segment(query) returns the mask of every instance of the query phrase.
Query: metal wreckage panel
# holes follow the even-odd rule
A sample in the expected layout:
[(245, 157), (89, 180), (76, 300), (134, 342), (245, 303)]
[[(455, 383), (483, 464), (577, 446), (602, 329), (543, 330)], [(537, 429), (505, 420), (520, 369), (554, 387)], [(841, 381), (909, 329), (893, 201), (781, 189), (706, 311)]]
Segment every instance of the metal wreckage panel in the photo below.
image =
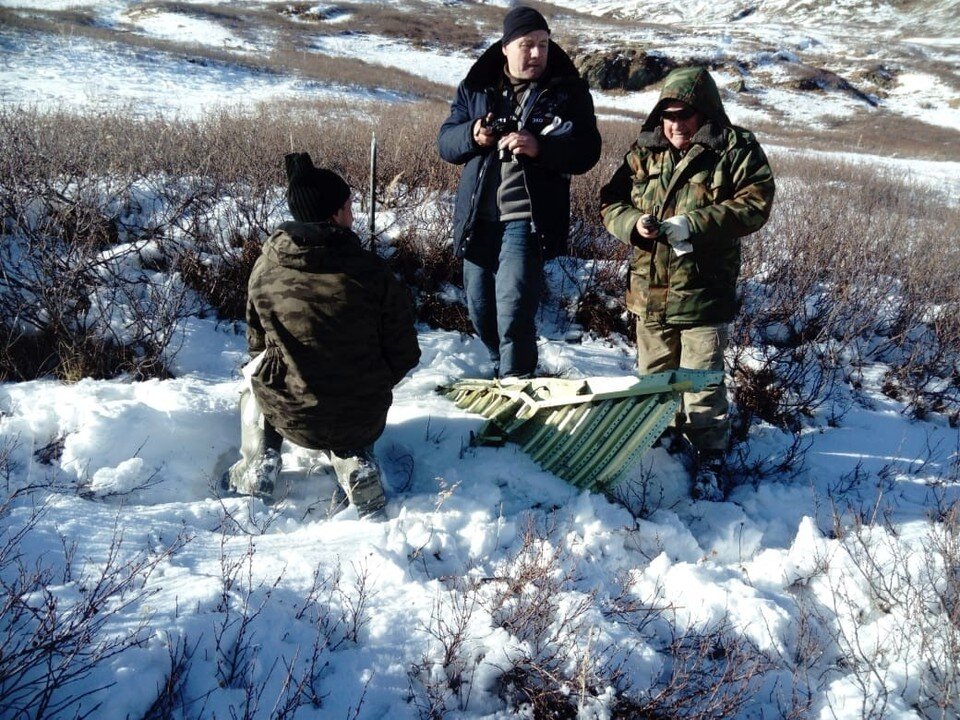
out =
[(723, 380), (723, 371), (679, 370), (641, 376), (599, 377), (576, 380), (548, 378), (491, 380), (465, 379), (437, 389), (462, 409), (488, 418), (488, 422), (472, 439), (473, 445), (501, 445), (507, 441), (515, 442), (539, 465), (575, 486), (593, 490), (604, 490), (613, 485), (632, 469), (667, 427), (678, 409), (682, 392), (700, 391)]

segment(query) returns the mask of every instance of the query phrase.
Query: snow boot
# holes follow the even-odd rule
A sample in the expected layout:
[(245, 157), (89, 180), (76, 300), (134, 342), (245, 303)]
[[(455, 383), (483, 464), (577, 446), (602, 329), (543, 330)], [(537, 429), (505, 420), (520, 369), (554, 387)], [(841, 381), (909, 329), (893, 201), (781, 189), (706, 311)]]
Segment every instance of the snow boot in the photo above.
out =
[(350, 502), (355, 506), (361, 519), (386, 520), (385, 508), (386, 500), (381, 481), (381, 470), (370, 448), (364, 448), (355, 452), (340, 454), (330, 453), (333, 466), (336, 472), (338, 481)]
[(272, 499), (282, 465), (280, 450), (283, 438), (265, 421), (255, 397), (249, 389), (244, 389), (240, 394), (241, 459), (228, 469), (221, 480), (222, 489), (246, 495), (255, 495)]
[(697, 500), (703, 500), (713, 502), (722, 502), (725, 498), (724, 490), (726, 474), (725, 452), (715, 450), (698, 452), (696, 469), (694, 475), (690, 496)]
[(339, 479), (334, 468), (331, 463), (331, 454), (326, 451), (317, 451), (317, 457), (308, 471), (308, 477), (317, 480), (326, 477), (333, 481), (334, 488), (326, 512), (326, 517), (330, 518), (344, 510), (349, 506), (349, 498), (339, 483)]
[(272, 499), (282, 465), (281, 455), (277, 450), (269, 448), (247, 461), (242, 459), (227, 471), (227, 489), (238, 494), (259, 496)]

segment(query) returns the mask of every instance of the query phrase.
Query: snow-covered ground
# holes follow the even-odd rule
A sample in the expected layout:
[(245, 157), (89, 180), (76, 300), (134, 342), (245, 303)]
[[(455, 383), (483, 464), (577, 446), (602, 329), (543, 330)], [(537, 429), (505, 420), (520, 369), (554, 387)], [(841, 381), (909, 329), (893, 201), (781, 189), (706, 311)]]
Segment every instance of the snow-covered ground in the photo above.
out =
[[(908, 569), (916, 587), (943, 587), (923, 573), (944, 570), (924, 555), (939, 529), (929, 518), (958, 499), (960, 435), (941, 415), (911, 421), (902, 405), (877, 391), (883, 368), (864, 368), (865, 390), (846, 398), (840, 421), (814, 416), (802, 434), (806, 463), (778, 479), (740, 486), (722, 503), (692, 501), (686, 493), (686, 469), (661, 447), (650, 451), (622, 489), (647, 488), (659, 499), (643, 519), (602, 494), (580, 491), (543, 470), (514, 446), (475, 448), (468, 439), (483, 423), (435, 392), (436, 386), (484, 370), (483, 351), (477, 339), (421, 327), (422, 362), (397, 388), (386, 431), (377, 446), (389, 494), (386, 522), (360, 521), (352, 509), (327, 519), (330, 477), (311, 474), (293, 450), (284, 455), (291, 493), (279, 504), (218, 495), (215, 469), (234, 454), (238, 439), (239, 368), (246, 359), (243, 331), (195, 318), (185, 325), (173, 379), (134, 383), (126, 380), (0, 384), (0, 465), (10, 489), (30, 484), (66, 487), (14, 503), (0, 519), (0, 547), (41, 512), (29, 534), (13, 544), (18, 562), (0, 562), (0, 581), (11, 583), (21, 567), (50, 569), (49, 595), (65, 606), (91, 596), (91, 581), (106, 568), (144, 564), (142, 592), (131, 590), (129, 604), (107, 604), (104, 637), (141, 630), (137, 646), (94, 665), (91, 672), (61, 686), (59, 698), (87, 696), (61, 714), (87, 713), (106, 720), (145, 717), (179, 658), (183, 659), (172, 718), (279, 717), (287, 680), (308, 677), (317, 702), (299, 708), (298, 718), (511, 718), (503, 674), (527, 657), (567, 659), (552, 669), (571, 698), (583, 691), (576, 663), (621, 673), (637, 692), (662, 685), (669, 673), (664, 650), (676, 635), (719, 632), (747, 641), (770, 661), (737, 717), (779, 718), (797, 697), (809, 717), (860, 720), (871, 710), (863, 695), (877, 699), (878, 717), (917, 719), (932, 636), (916, 634)], [(386, 100), (362, 89), (330, 87), (79, 39), (33, 35), (0, 27), (0, 101), (78, 107), (113, 103), (192, 116), (213, 106), (336, 93), (369, 103)], [(632, 350), (623, 343), (592, 338), (571, 345), (545, 321), (540, 351), (545, 372), (574, 377), (625, 375), (632, 371)], [(432, 57), (374, 36), (318, 37), (316, 48), (408, 70), (452, 86), (471, 62), (467, 56)], [(157, 36), (255, 52), (250, 37), (157, 13), (137, 15), (127, 0), (97, 3), (105, 19)], [(920, 75), (905, 75), (898, 101), (942, 124), (960, 127), (956, 102)], [(900, 164), (947, 195), (960, 198), (960, 165), (861, 157), (863, 162)], [(774, 465), (788, 455), (792, 437), (759, 423), (741, 449), (752, 462)], [(726, 3), (676, 4), (641, 3), (651, 22), (694, 18), (716, 23), (733, 11)], [(876, 567), (859, 554), (855, 534), (839, 535), (834, 513), (873, 518), (888, 514), (892, 529), (873, 528)], [(766, 102), (799, 122), (823, 111), (780, 90), (768, 90)], [(601, 111), (645, 110), (653, 94), (596, 95)], [(617, 717), (602, 684), (577, 709), (582, 718)], [(569, 0), (561, 5), (593, 13), (630, 12), (631, 4)], [(80, 2), (3, 0), (3, 7), (72, 8)], [(731, 116), (748, 124), (760, 111), (732, 103)], [(957, 41), (914, 42), (956, 54)], [(879, 15), (878, 26), (903, 24), (902, 16)], [(784, 6), (760, 2), (760, 9), (774, 19)], [(762, 30), (760, 11), (744, 20)]]
[[(243, 691), (217, 685), (222, 653), (217, 633), (230, 614), (221, 605), (223, 562), (241, 567), (228, 593), (238, 610), (245, 601), (264, 610), (248, 627), (250, 663), (237, 683), (263, 684), (267, 706), (280, 694), (284, 666), (301, 670), (317, 629), (298, 619), (316, 571), (344, 576), (322, 599), (331, 615), (357, 600), (356, 583), (366, 586), (361, 627), (356, 636), (326, 657), (331, 664), (315, 681), (326, 699), (312, 717), (365, 717), (415, 718), (425, 695), (413, 667), (440, 661), (437, 634), (472, 583), (479, 587), (518, 572), (535, 526), (568, 579), (558, 583), (558, 602), (574, 604), (595, 597), (578, 642), (595, 636), (598, 651), (623, 656), (633, 682), (641, 685), (662, 672), (655, 648), (664, 638), (630, 631), (598, 610), (613, 603), (627, 577), (632, 599), (670, 608), (675, 628), (713, 628), (725, 622), (770, 656), (788, 658), (802, 650), (801, 612), (796, 583), (808, 583), (821, 602), (837, 587), (863, 598), (844, 612), (868, 614), (859, 619), (840, 617), (863, 636), (880, 640), (889, 618), (872, 607), (865, 578), (851, 575), (842, 541), (830, 537), (839, 486), (864, 483), (842, 494), (844, 500), (883, 507), (903, 537), (923, 537), (936, 498), (956, 499), (958, 434), (941, 419), (911, 423), (896, 403), (876, 393), (851, 407), (838, 428), (817, 422), (805, 433), (807, 465), (793, 479), (741, 487), (724, 503), (694, 502), (687, 497), (684, 466), (659, 447), (649, 452), (631, 478), (663, 493), (662, 506), (643, 521), (603, 495), (580, 491), (541, 469), (515, 447), (471, 448), (468, 435), (483, 423), (436, 393), (435, 387), (483, 368), (480, 343), (455, 333), (421, 329), (422, 363), (397, 389), (386, 432), (377, 445), (390, 497), (387, 522), (359, 521), (351, 508), (327, 520), (330, 477), (305, 479), (306, 468), (288, 447), (284, 464), (296, 484), (286, 500), (271, 507), (258, 500), (218, 496), (214, 469), (222, 455), (233, 458), (238, 440), (238, 368), (245, 358), (243, 336), (198, 319), (186, 329), (175, 380), (142, 382), (84, 380), (72, 385), (39, 381), (0, 386), (1, 428), (19, 479), (81, 485), (86, 491), (49, 494), (40, 523), (19, 548), (21, 563), (62, 568), (57, 535), (75, 546), (87, 574), (99, 571), (121, 534), (120, 559), (160, 552), (180, 536), (190, 538), (182, 548), (158, 560), (142, 597), (114, 617), (107, 629), (118, 632), (145, 621), (144, 644), (104, 663), (78, 689), (115, 683), (86, 702), (104, 701), (97, 718), (141, 717), (169, 669), (170, 652), (177, 642), (188, 642), (193, 660), (183, 694), (214, 717), (228, 716), (242, 706)], [(495, 626), (494, 591), (475, 590), (478, 600), (467, 631), (472, 674), (470, 700), (450, 707), (456, 717), (500, 717), (495, 676), (523, 651), (522, 642)], [(574, 345), (544, 338), (540, 342), (545, 370), (576, 376), (630, 374), (630, 350), (595, 339)], [(831, 684), (815, 688), (814, 717), (860, 718), (855, 673), (835, 670)], [(904, 690), (888, 717), (911, 717), (909, 675), (919, 661), (920, 647), (883, 672), (891, 688)], [(781, 686), (748, 702), (743, 717), (767, 717), (790, 698), (786, 665), (765, 680)], [(749, 454), (759, 460), (774, 461), (785, 454), (788, 436), (760, 426), (750, 435)], [(18, 503), (3, 520), (9, 532), (26, 523), (36, 507)], [(68, 599), (89, 579), (81, 575), (51, 590)], [(60, 438), (60, 461), (43, 465), (39, 450)], [(608, 717), (602, 698), (589, 703), (582, 717)]]
[(196, 118), (219, 108), (240, 108), (279, 97), (304, 100), (347, 98), (361, 107), (366, 103), (394, 101), (394, 96), (365, 89), (324, 84), (294, 76), (282, 76), (252, 72), (231, 64), (175, 58), (156, 51), (136, 50), (124, 45), (32, 33), (19, 33), (0, 27), (0, 101), (7, 104), (54, 108), (94, 109), (120, 108), (142, 115), (153, 115), (159, 112), (183, 118)]

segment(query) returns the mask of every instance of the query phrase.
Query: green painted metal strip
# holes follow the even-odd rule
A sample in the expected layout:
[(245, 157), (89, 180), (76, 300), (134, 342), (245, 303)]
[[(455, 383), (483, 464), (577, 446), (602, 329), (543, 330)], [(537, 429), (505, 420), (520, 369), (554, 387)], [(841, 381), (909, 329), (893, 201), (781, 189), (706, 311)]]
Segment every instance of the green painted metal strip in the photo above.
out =
[[(628, 459), (640, 456), (647, 451), (671, 420), (679, 404), (675, 396), (663, 394), (657, 396), (655, 402), (648, 406), (645, 413), (624, 429), (624, 441), (618, 446), (609, 445), (597, 451), (606, 455), (605, 461), (601, 467), (596, 467), (592, 477), (587, 481), (587, 486), (592, 488), (609, 486), (622, 472)], [(656, 434), (651, 434), (650, 430), (656, 430)]]
[(577, 486), (583, 486), (589, 483), (592, 477), (601, 472), (609, 461), (611, 453), (622, 444), (632, 431), (632, 427), (651, 410), (657, 396), (654, 396), (640, 403), (632, 403), (626, 406), (627, 412), (622, 414), (616, 432), (611, 432), (602, 437), (593, 445), (590, 459), (594, 462), (579, 462), (570, 466), (570, 481)]
[(620, 457), (628, 456), (634, 446), (640, 442), (641, 438), (637, 437), (636, 432), (657, 410), (660, 405), (660, 399), (671, 396), (667, 394), (659, 394), (650, 398), (637, 406), (618, 428), (616, 435), (612, 436), (601, 446), (597, 448), (596, 454), (601, 460), (592, 464), (589, 468), (589, 473), (584, 470), (574, 479), (578, 485), (593, 487), (598, 484), (598, 478), (609, 475), (612, 469), (616, 469)]
[(622, 458), (629, 457), (641, 441), (632, 430), (644, 422), (655, 411), (657, 404), (637, 408), (638, 412), (633, 413), (626, 427), (616, 437), (612, 437), (601, 447), (597, 448), (594, 462), (582, 469), (579, 474), (572, 479), (575, 485), (592, 489), (601, 485), (601, 479), (619, 471)]
[(591, 418), (597, 411), (597, 406), (589, 404), (587, 405), (573, 405), (563, 409), (562, 413), (557, 412), (556, 437), (552, 439), (549, 446), (541, 448), (541, 454), (545, 459), (556, 452), (555, 447), (558, 442), (568, 445), (590, 425)]
[(602, 443), (629, 412), (636, 403), (632, 401), (618, 400), (604, 403), (597, 406), (605, 411), (601, 420), (595, 423), (591, 429), (580, 438), (568, 456), (561, 459), (561, 463), (555, 466), (557, 473), (564, 477), (569, 477), (579, 471), (580, 467), (590, 459), (595, 453), (596, 446)]
[(668, 426), (673, 418), (680, 403), (678, 397), (665, 395), (657, 406), (655, 412), (650, 413), (633, 435), (629, 448), (625, 447), (618, 456), (615, 462), (611, 462), (605, 472), (598, 475), (594, 482), (596, 486), (605, 489), (615, 484), (635, 466)]
[(507, 425), (516, 419), (517, 413), (523, 405), (519, 399), (511, 399), (506, 402), (494, 413), (489, 418), (503, 427)]
[(580, 424), (568, 437), (565, 443), (555, 449), (546, 464), (549, 469), (565, 479), (569, 477), (571, 466), (590, 460), (599, 438), (610, 432), (617, 422), (623, 408), (620, 403), (608, 401), (589, 406), (589, 411)]
[(539, 412), (526, 420), (522, 426), (517, 426), (511, 436), (522, 448), (526, 453), (538, 447), (542, 440), (552, 435), (555, 431), (556, 425), (563, 417), (563, 413)]
[(530, 453), (534, 460), (540, 463), (548, 462), (557, 450), (557, 446), (568, 443), (582, 420), (586, 416), (593, 410), (593, 406), (577, 405), (579, 406), (569, 406), (553, 413), (549, 421), (523, 445), (523, 450)]
[(556, 467), (556, 471), (563, 477), (572, 479), (582, 468), (591, 466), (596, 460), (597, 450), (603, 443), (605, 439), (618, 432), (618, 428), (632, 409), (637, 404), (636, 400), (626, 401), (606, 401), (600, 404), (604, 414), (603, 420), (594, 426), (589, 435), (579, 439), (560, 460)]
[(575, 424), (570, 427), (568, 431), (558, 439), (558, 443), (550, 448), (549, 452), (544, 454), (541, 465), (546, 469), (553, 471), (560, 466), (569, 455), (581, 447), (603, 422), (605, 418), (612, 408), (611, 403), (602, 403), (578, 406), (581, 411)]

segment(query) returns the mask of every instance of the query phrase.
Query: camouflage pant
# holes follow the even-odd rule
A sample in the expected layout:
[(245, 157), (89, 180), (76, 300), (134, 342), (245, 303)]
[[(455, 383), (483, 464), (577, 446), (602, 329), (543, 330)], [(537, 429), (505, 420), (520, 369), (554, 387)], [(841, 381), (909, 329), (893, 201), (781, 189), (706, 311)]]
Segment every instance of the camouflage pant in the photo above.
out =
[[(639, 319), (636, 324), (637, 334), (638, 372), (642, 374), (671, 370), (680, 367), (701, 370), (724, 370), (724, 352), (729, 342), (729, 325), (725, 323), (687, 327), (645, 323)], [(684, 393), (676, 425), (681, 427), (694, 446), (700, 451), (727, 450), (730, 438), (729, 405), (725, 383), (701, 392)]]
[(281, 467), (280, 452), (282, 437), (271, 427), (266, 427), (255, 398), (249, 389), (243, 389), (240, 398), (241, 433), (241, 459), (228, 469), (225, 487), (242, 494), (271, 495)]

